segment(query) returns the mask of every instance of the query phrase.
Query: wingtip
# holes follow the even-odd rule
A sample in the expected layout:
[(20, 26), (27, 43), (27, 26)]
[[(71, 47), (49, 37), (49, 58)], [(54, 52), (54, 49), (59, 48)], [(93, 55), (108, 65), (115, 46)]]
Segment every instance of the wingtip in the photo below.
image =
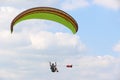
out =
[(11, 30), (11, 35), (13, 33)]
[(11, 35), (13, 33), (13, 29), (11, 29)]

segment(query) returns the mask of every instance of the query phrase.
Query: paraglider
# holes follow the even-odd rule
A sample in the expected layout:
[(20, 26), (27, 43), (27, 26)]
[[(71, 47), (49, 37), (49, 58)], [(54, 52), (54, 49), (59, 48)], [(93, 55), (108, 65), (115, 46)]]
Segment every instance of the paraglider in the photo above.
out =
[[(18, 15), (12, 20), (10, 28), (11, 33), (12, 33), (15, 25), (23, 21), (31, 19), (41, 19), (53, 21), (61, 24), (68, 28), (74, 35), (78, 30), (78, 25), (74, 18), (67, 13), (61, 10), (55, 8), (49, 7), (34, 7), (36, 8), (32, 8), (24, 11)], [(58, 72), (57, 65), (56, 61), (55, 63), (53, 63), (49, 62), (50, 68), (52, 72)], [(66, 65), (67, 68), (72, 68), (72, 65)]]
[(47, 7), (35, 7), (37, 8), (32, 8), (24, 11), (14, 18), (11, 24), (11, 25), (10, 29), (12, 34), (13, 30), (13, 27), (20, 22), (25, 20), (34, 19), (40, 19), (49, 20), (60, 23), (61, 24), (65, 26), (72, 31), (73, 35), (74, 34), (78, 31), (78, 24), (77, 23), (72, 16), (71, 16), (65, 12), (61, 10), (55, 8)]
[(54, 72), (58, 72), (57, 65), (56, 61), (55, 63), (53, 63), (49, 62), (51, 71)]

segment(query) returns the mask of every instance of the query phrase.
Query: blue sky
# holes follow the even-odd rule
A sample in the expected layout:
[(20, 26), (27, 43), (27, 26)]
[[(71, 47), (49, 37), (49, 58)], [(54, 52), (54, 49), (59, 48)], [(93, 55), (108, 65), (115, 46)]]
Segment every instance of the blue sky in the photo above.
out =
[[(119, 80), (120, 68), (120, 30), (120, 0), (1, 0), (0, 3), (0, 27), (1, 25), (0, 34), (0, 80), (46, 80), (51, 79), (56, 80), (67, 80), (65, 79), (74, 80)], [(71, 31), (62, 25), (58, 23), (49, 21), (41, 20), (31, 20), (25, 21), (20, 23), (15, 26), (13, 35), (10, 32), (10, 25), (12, 20), (21, 12), (30, 8), (36, 7), (47, 6), (57, 8), (63, 10), (72, 16), (77, 22), (79, 26), (78, 32), (74, 36)], [(57, 61), (58, 65), (59, 73), (50, 73), (48, 61)], [(68, 69), (64, 66), (68, 64), (73, 64), (73, 69)]]
[[(81, 38), (86, 44), (87, 42), (87, 45), (91, 47), (95, 50), (96, 50), (95, 53), (97, 53), (99, 55), (107, 54), (111, 54), (112, 48), (112, 46), (116, 44), (117, 40), (118, 42), (120, 38), (119, 37), (119, 29), (120, 21), (119, 17), (120, 19), (119, 11), (115, 11), (108, 9), (104, 9), (103, 7), (93, 6), (85, 10), (80, 11), (80, 13), (82, 20), (79, 25), (84, 27), (80, 27), (79, 32), (80, 36), (81, 34)], [(84, 15), (86, 16), (83, 16)], [(113, 55), (113, 52), (112, 53)]]

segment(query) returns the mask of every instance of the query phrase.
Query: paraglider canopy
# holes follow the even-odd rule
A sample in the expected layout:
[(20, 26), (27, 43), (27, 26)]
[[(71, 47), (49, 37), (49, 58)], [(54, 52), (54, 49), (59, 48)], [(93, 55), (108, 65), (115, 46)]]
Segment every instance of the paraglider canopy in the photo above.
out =
[(61, 10), (55, 8), (47, 7), (35, 7), (37, 8), (32, 8), (24, 11), (14, 18), (14, 20), (12, 21), (10, 29), (11, 29), (11, 34), (13, 31), (13, 27), (18, 23), (25, 20), (34, 19), (42, 19), (54, 21), (64, 25), (65, 26), (72, 31), (73, 35), (74, 34), (78, 31), (78, 24), (77, 23), (72, 16), (71, 16), (65, 12)]

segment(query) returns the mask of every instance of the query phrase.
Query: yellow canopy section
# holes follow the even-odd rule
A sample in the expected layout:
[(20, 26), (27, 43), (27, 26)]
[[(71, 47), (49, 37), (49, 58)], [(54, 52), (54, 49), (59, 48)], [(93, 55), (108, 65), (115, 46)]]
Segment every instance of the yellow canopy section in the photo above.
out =
[(29, 9), (21, 13), (17, 16), (15, 17), (11, 24), (11, 34), (13, 31), (13, 26), (18, 23), (25, 20), (32, 19), (42, 19), (54, 21), (64, 25), (65, 26), (72, 31), (73, 35), (74, 34), (78, 31), (78, 25), (76, 21), (68, 14), (61, 10), (55, 8), (47, 7), (38, 7), (30, 9)]

